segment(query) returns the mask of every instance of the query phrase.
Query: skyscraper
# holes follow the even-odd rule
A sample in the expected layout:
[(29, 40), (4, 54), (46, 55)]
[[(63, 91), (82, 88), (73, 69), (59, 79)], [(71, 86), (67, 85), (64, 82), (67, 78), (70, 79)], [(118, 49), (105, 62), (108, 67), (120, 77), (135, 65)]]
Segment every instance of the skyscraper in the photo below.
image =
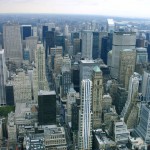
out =
[(25, 40), (26, 38), (31, 36), (32, 34), (32, 28), (31, 30), (32, 26), (30, 25), (22, 25), (21, 28), (21, 32), (22, 40)]
[(136, 53), (136, 51), (131, 49), (124, 49), (126, 50), (121, 50), (120, 53), (119, 69), (119, 80), (121, 84), (124, 84), (122, 85), (126, 88), (124, 89), (128, 89), (129, 82), (130, 76), (134, 73), (135, 69)]
[[(134, 125), (137, 120), (137, 112), (133, 113), (132, 112), (132, 110), (136, 109), (136, 107), (134, 107), (134, 103), (135, 105), (137, 100), (138, 94), (139, 82), (139, 78), (137, 73), (134, 73), (130, 78), (128, 92), (128, 97), (124, 107), (121, 114), (122, 116), (123, 118), (124, 116), (124, 121), (125, 121), (128, 127), (129, 128), (133, 128)], [(132, 116), (130, 115), (132, 114)], [(133, 117), (134, 116), (136, 117)]]
[(112, 43), (111, 42), (111, 38), (109, 36), (105, 36), (102, 38), (102, 42), (100, 43), (102, 43), (101, 48), (101, 57), (103, 60), (106, 65), (107, 63), (108, 52), (111, 50)]
[(44, 25), (43, 27), (42, 25), (42, 36), (43, 44), (46, 37), (46, 33), (48, 30), (48, 26)]
[(5, 24), (3, 27), (3, 37), (4, 43), (5, 55), (6, 61), (11, 61), (16, 63), (18, 67), (19, 65), (20, 67), (23, 57), (22, 49), (21, 38), (20, 25), (16, 24)]
[(46, 32), (46, 34), (45, 40), (46, 44), (45, 51), (46, 59), (51, 52), (50, 51), (51, 47), (52, 49), (55, 45), (55, 32), (53, 31), (50, 31)]
[(142, 104), (141, 107), (140, 119), (139, 124), (136, 129), (136, 133), (141, 137), (143, 138), (145, 142), (149, 144), (150, 142), (150, 125), (149, 127), (150, 119), (150, 106), (147, 104)]
[(113, 19), (107, 19), (107, 32), (109, 33), (113, 33), (115, 30), (115, 24)]
[(111, 76), (115, 78), (118, 78), (119, 68), (120, 55), (120, 51), (126, 49), (135, 49), (136, 39), (136, 33), (134, 32), (114, 32), (113, 36), (113, 40), (112, 55), (112, 61), (111, 72)]
[(145, 101), (150, 102), (150, 72), (148, 71), (144, 71), (143, 77), (142, 88), (142, 94)]
[(6, 104), (6, 97), (5, 93), (6, 95), (5, 90), (6, 78), (5, 73), (6, 69), (5, 71), (5, 61), (4, 50), (0, 50), (0, 105), (2, 105)]
[(101, 31), (103, 32), (99, 32), (99, 58), (101, 56), (102, 44), (102, 38), (108, 36), (108, 32)]
[(148, 56), (147, 49), (142, 47), (138, 48), (136, 48), (136, 64), (147, 63), (148, 61)]
[(92, 60), (81, 60), (80, 63), (79, 68), (80, 66), (80, 82), (84, 79), (90, 79), (91, 81), (92, 77), (93, 69), (97, 64), (99, 67), (100, 63), (97, 62)]
[(36, 63), (38, 70), (38, 84), (39, 90), (46, 90), (47, 86), (46, 74), (45, 65), (45, 50), (42, 44), (40, 43), (37, 44), (37, 48), (36, 55), (37, 55), (36, 57), (37, 61), (36, 59), (37, 62)]
[(79, 112), (79, 123), (78, 140), (78, 149), (81, 150), (91, 150), (92, 148), (92, 113), (91, 109), (92, 97), (92, 82), (88, 79), (86, 80), (82, 80), (81, 85), (81, 104)]
[(99, 32), (93, 32), (93, 45), (92, 54), (92, 58), (95, 59), (99, 58)]
[(29, 49), (29, 58), (30, 62), (34, 62), (33, 61), (35, 62), (35, 54), (37, 46), (38, 38), (39, 37), (35, 37), (31, 36), (32, 37), (27, 37), (26, 40), (26, 48)]
[(64, 34), (67, 38), (69, 34), (69, 28), (68, 30), (69, 26), (67, 25), (66, 25), (64, 30)]
[(92, 104), (93, 120), (93, 127), (94, 129), (99, 128), (100, 128), (101, 121), (102, 115), (102, 103), (103, 87), (103, 81), (102, 72), (98, 66), (95, 66), (93, 69), (92, 80), (93, 84), (92, 93)]
[(62, 35), (57, 35), (55, 41), (55, 45), (58, 46), (62, 46), (63, 48), (63, 56), (65, 52), (65, 37)]
[(84, 30), (84, 32), (83, 30), (81, 34), (82, 40), (82, 57), (85, 58), (92, 59), (92, 53), (93, 39), (93, 34), (91, 30)]
[(39, 105), (38, 118), (39, 124), (42, 125), (56, 124), (56, 95), (55, 91), (44, 91), (40, 90), (38, 94), (38, 107)]
[(75, 39), (73, 39), (73, 54), (75, 55), (79, 52), (81, 52), (81, 39), (77, 38)]

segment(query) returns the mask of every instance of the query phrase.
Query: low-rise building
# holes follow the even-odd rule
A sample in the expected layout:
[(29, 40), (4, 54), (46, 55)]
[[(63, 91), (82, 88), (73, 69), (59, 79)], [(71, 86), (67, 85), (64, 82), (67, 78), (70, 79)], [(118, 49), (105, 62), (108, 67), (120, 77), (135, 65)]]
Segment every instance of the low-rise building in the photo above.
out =
[(107, 137), (106, 133), (101, 130), (103, 129), (96, 129), (98, 130), (94, 130), (94, 147), (92, 148), (97, 149), (101, 149), (99, 150), (103, 149), (101, 150), (105, 149), (109, 149), (114, 148), (116, 147), (116, 143), (114, 141)]
[(147, 144), (143, 141), (141, 137), (136, 137), (138, 138), (134, 137), (129, 137), (129, 149), (134, 150), (136, 149), (141, 150), (147, 150)]
[(27, 103), (16, 103), (15, 116), (15, 123), (17, 128), (17, 132), (18, 136), (25, 137), (23, 136), (27, 133), (34, 133), (35, 131), (34, 126), (36, 122), (37, 124), (38, 119), (37, 119), (38, 117), (37, 104)]
[(127, 130), (127, 125), (122, 121), (118, 121), (120, 122), (115, 122), (114, 125), (114, 139), (117, 144), (124, 144), (128, 143), (128, 140), (130, 132)]
[(66, 140), (65, 131), (64, 127), (58, 127), (55, 125), (51, 125), (49, 126), (45, 126), (41, 127), (44, 128), (44, 133), (45, 145), (45, 149), (48, 150), (67, 150), (67, 144)]
[(11, 142), (16, 142), (17, 140), (16, 126), (15, 123), (15, 114), (12, 112), (11, 111), (8, 115), (7, 129), (8, 133), (8, 141)]

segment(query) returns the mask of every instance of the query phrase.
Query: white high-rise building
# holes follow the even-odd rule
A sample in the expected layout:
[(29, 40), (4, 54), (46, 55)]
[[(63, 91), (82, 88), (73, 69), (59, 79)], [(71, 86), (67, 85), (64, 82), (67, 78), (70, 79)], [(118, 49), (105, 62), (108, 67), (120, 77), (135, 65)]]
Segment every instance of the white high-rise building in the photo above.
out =
[(27, 74), (22, 70), (21, 69), (19, 73), (18, 71), (18, 74), (14, 77), (13, 81), (14, 91), (14, 95), (15, 103), (22, 103), (27, 102), (32, 100), (32, 91), (30, 79), (28, 74)]
[(85, 58), (92, 59), (92, 53), (93, 39), (93, 32), (90, 30), (84, 30), (84, 32), (83, 30), (81, 34), (82, 42), (82, 57)]
[(48, 85), (47, 78), (46, 80), (46, 75), (45, 60), (45, 50), (43, 46), (43, 44), (39, 43), (37, 44), (36, 57), (36, 66), (38, 69), (37, 68), (38, 72), (38, 84), (39, 90), (49, 90)]
[(112, 53), (112, 57), (111, 72), (111, 76), (115, 78), (118, 78), (119, 70), (120, 53), (121, 50), (128, 49), (135, 49), (136, 41), (136, 33), (132, 32), (114, 32), (113, 37)]
[(78, 140), (78, 149), (81, 150), (91, 150), (92, 148), (92, 114), (91, 110), (92, 96), (92, 82), (88, 79), (84, 80), (82, 80), (81, 85), (81, 104), (79, 112), (79, 123)]
[(23, 58), (22, 50), (21, 35), (20, 25), (16, 24), (5, 24), (3, 27), (3, 37), (4, 43), (5, 55), (6, 61), (8, 61), (15, 62), (17, 66), (20, 66), (22, 62)]
[(107, 19), (107, 32), (109, 33), (113, 33), (115, 30), (115, 24), (113, 19)]
[(142, 84), (142, 94), (145, 101), (150, 102), (150, 72), (148, 71), (144, 71), (143, 79)]
[(128, 92), (128, 97), (125, 105), (123, 109), (121, 114), (122, 116), (123, 117), (127, 117), (125, 116), (129, 113), (129, 109), (130, 107), (129, 106), (131, 105), (131, 101), (132, 103), (135, 99), (138, 93), (139, 83), (139, 81), (138, 74), (134, 72), (134, 73), (130, 78)]
[(64, 34), (67, 38), (69, 34), (69, 28), (68, 30), (69, 26), (67, 25), (66, 24)]
[(5, 65), (5, 61), (4, 50), (0, 50), (0, 105), (2, 105), (6, 104), (6, 99), (5, 90), (6, 78), (6, 74), (5, 76), (6, 70), (4, 69), (6, 69)]

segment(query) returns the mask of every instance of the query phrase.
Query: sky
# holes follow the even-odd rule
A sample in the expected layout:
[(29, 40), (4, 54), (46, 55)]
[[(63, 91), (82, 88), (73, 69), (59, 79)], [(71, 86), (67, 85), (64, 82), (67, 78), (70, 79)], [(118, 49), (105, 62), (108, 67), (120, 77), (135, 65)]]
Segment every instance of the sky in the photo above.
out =
[(128, 17), (135, 17), (150, 18), (150, 0), (0, 0), (0, 13), (43, 13), (64, 14), (82, 14), (101, 15), (117, 16)]

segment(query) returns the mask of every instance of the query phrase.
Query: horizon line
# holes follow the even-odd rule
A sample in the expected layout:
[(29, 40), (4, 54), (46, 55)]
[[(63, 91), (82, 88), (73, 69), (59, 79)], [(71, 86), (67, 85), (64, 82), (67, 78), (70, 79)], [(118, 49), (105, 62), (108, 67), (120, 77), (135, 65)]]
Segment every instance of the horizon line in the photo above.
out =
[(117, 18), (124, 18), (128, 19), (126, 18), (130, 19), (128, 18), (133, 19), (145, 19), (143, 20), (148, 19), (150, 19), (150, 17), (144, 17), (130, 16), (121, 16), (113, 15), (109, 15), (101, 14), (103, 15), (97, 14), (80, 14), (76, 13), (78, 14), (70, 13), (71, 14), (67, 13), (51, 13), (41, 12), (43, 13), (35, 12), (11, 12), (5, 13), (7, 12), (3, 13), (5, 12), (0, 12), (0, 15), (12, 15), (10, 14), (15, 15), (13, 14), (17, 15), (21, 14), (19, 15), (26, 15), (24, 14), (29, 15), (40, 15), (38, 14), (43, 15), (71, 15), (78, 16), (76, 15), (83, 16), (95, 16), (106, 17), (110, 17), (114, 18), (112, 17)]

